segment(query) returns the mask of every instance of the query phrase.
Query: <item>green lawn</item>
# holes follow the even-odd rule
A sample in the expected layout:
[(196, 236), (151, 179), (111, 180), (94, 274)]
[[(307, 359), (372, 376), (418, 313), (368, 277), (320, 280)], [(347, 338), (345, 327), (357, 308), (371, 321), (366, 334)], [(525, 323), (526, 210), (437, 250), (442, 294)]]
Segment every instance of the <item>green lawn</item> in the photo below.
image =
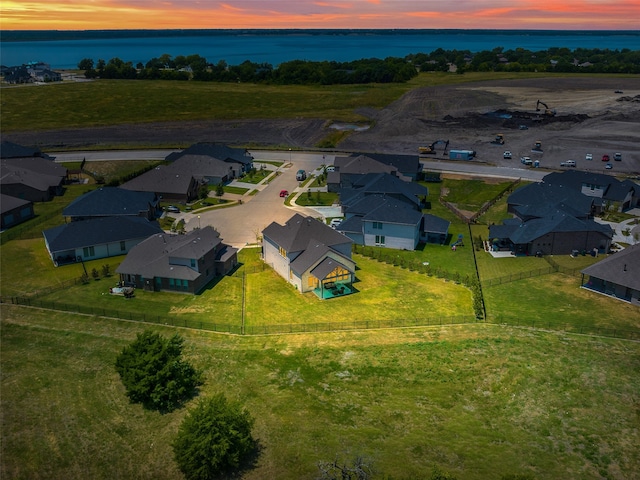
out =
[(306, 192), (300, 194), (296, 200), (296, 204), (302, 206), (329, 206), (334, 204), (338, 202), (338, 194), (330, 192)]
[(625, 302), (618, 301), (592, 291), (580, 288), (581, 276), (552, 273), (543, 276), (525, 279), (483, 289), (484, 297), (490, 321), (514, 323), (532, 326), (534, 321), (539, 328), (564, 329), (570, 331), (580, 331), (579, 327), (589, 328), (591, 333), (596, 328), (601, 328), (638, 331), (640, 327), (640, 313), (638, 307)]
[[(229, 398), (240, 400), (256, 419), (254, 434), (261, 448), (254, 465), (243, 477), (249, 479), (276, 478), (283, 480), (318, 477), (317, 462), (364, 456), (371, 459), (378, 478), (422, 478), (436, 466), (462, 480), (502, 479), (509, 474), (538, 479), (578, 478), (582, 479), (635, 478), (640, 468), (640, 440), (636, 399), (640, 386), (640, 347), (638, 343), (479, 324), (461, 327), (429, 328), (275, 336), (238, 337), (181, 329), (186, 341), (185, 356), (205, 372), (201, 398), (224, 392)], [(1, 477), (20, 479), (152, 478), (179, 479), (170, 444), (183, 417), (197, 400), (166, 416), (129, 403), (113, 366), (117, 354), (146, 326), (135, 323), (6, 306), (1, 306), (1, 334), (3, 441), (0, 446)], [(173, 328), (153, 327), (163, 335), (173, 335)]]

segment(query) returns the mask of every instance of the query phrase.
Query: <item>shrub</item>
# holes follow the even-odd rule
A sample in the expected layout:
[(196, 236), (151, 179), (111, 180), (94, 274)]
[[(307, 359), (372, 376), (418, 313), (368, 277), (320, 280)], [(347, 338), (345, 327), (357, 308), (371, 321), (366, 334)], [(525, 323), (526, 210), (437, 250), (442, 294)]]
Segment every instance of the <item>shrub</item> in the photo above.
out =
[(127, 395), (133, 403), (140, 403), (147, 409), (169, 412), (177, 408), (187, 399), (194, 395), (198, 386), (202, 384), (201, 375), (191, 364), (182, 360), (183, 338), (177, 334), (168, 339), (150, 331), (146, 331), (137, 335), (136, 341), (124, 348), (116, 360), (115, 366), (127, 391)]
[(254, 420), (246, 409), (242, 408), (239, 403), (228, 401), (223, 394), (218, 394), (212, 398), (203, 400), (190, 412), (186, 415), (180, 427), (176, 438), (173, 443), (174, 456), (178, 466), (188, 480), (202, 480), (216, 478), (239, 470), (242, 466), (243, 462), (255, 448), (255, 442), (251, 434)]

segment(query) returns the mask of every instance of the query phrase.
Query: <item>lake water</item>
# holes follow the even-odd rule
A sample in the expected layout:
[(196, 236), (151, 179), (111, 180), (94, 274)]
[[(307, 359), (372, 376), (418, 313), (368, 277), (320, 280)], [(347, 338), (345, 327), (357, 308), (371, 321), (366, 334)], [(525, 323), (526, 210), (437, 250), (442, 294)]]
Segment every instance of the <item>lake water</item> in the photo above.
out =
[(19, 33), (5, 32), (0, 46), (0, 64), (8, 66), (18, 65), (32, 61), (42, 61), (57, 69), (75, 69), (79, 61), (85, 58), (109, 60), (116, 57), (137, 64), (165, 54), (172, 56), (198, 54), (214, 64), (223, 59), (232, 66), (247, 60), (258, 63), (266, 62), (275, 66), (289, 60), (323, 60), (348, 61), (366, 58), (404, 57), (408, 54), (423, 52), (428, 53), (439, 48), (446, 50), (468, 50), (474, 52), (502, 47), (506, 50), (520, 48), (536, 51), (557, 47), (575, 48), (640, 49), (640, 31), (607, 32), (561, 31), (438, 30), (359, 32), (329, 31), (325, 33), (285, 32), (255, 33), (236, 33), (209, 31), (191, 35), (187, 31), (134, 31), (137, 35), (128, 36), (125, 30), (98, 38), (95, 32), (78, 32), (74, 39), (55, 39), (69, 36), (63, 32), (46, 32), (50, 35), (46, 40), (24, 41), (8, 41), (7, 36), (20, 39)]

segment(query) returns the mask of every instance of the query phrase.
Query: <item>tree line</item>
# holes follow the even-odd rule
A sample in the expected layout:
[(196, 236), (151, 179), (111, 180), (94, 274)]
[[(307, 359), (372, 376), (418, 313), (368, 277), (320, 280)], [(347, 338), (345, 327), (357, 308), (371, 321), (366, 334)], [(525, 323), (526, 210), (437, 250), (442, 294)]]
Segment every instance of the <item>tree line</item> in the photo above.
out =
[(282, 63), (276, 67), (266, 62), (258, 63), (247, 60), (237, 65), (229, 65), (224, 59), (212, 64), (199, 54), (173, 56), (166, 54), (153, 58), (144, 64), (140, 62), (135, 65), (116, 57), (108, 61), (85, 58), (78, 63), (78, 68), (85, 71), (86, 78), (204, 81), (283, 84), (323, 84), (403, 83), (416, 76), (419, 72), (442, 71), (451, 71), (454, 65), (456, 73), (473, 72), (554, 72), (595, 73), (640, 73), (640, 50), (623, 49), (619, 50), (578, 48), (573, 50), (566, 48), (552, 48), (540, 51), (532, 51), (520, 48), (505, 50), (500, 46), (491, 50), (473, 53), (468, 50), (446, 50), (439, 48), (430, 53), (415, 53), (404, 57), (370, 58), (346, 62), (294, 60)]

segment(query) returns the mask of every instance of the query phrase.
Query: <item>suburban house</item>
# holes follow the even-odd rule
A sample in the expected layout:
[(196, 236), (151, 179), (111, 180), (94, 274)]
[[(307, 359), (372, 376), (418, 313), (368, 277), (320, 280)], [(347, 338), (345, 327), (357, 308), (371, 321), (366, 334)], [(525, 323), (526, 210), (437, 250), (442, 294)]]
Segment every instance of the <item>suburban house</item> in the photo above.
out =
[[(363, 175), (373, 173), (385, 173), (399, 177), (400, 175), (397, 168), (380, 162), (364, 155), (340, 157), (335, 158), (332, 171), (327, 171), (327, 186), (329, 192), (338, 192), (343, 188), (348, 188), (352, 187), (354, 182)], [(411, 181), (407, 176), (402, 180)]]
[(421, 224), (423, 216), (420, 210), (404, 201), (392, 197), (388, 197), (383, 194), (378, 194), (362, 197), (357, 201), (343, 208), (345, 219), (336, 229), (352, 239), (354, 243), (369, 246), (380, 246), (397, 249), (414, 250), (420, 241)]
[(11, 84), (17, 84), (39, 82), (47, 82), (62, 81), (62, 77), (60, 73), (51, 70), (50, 65), (42, 62), (31, 62), (31, 63), (15, 66), (6, 67), (3, 69), (4, 81)]
[(167, 291), (196, 294), (203, 290), (212, 280), (228, 273), (235, 268), (238, 262), (236, 249), (223, 243), (217, 231), (208, 225), (201, 229), (192, 230), (184, 235), (171, 235), (163, 233), (153, 235), (132, 248), (124, 260), (116, 270), (124, 284), (149, 291)]
[(505, 220), (502, 225), (490, 225), (489, 230), (489, 237), (493, 250), (508, 250), (517, 255), (556, 255), (571, 254), (574, 250), (583, 251), (591, 251), (595, 249), (601, 252), (608, 252), (613, 236), (613, 231), (610, 226), (598, 223), (582, 211), (564, 203), (554, 204), (538, 204), (538, 198), (531, 197), (532, 205), (522, 205), (515, 209), (516, 218)]
[(150, 236), (163, 232), (158, 223), (138, 216), (115, 216), (111, 217), (99, 217), (65, 224), (43, 231), (46, 247), (52, 260), (56, 266), (72, 263), (82, 260), (92, 260), (127, 254), (133, 247)]
[(375, 195), (383, 195), (387, 198), (394, 198), (398, 200), (403, 201), (418, 208), (424, 206), (428, 193), (428, 189), (420, 184), (404, 181), (397, 177), (387, 173), (371, 173), (362, 175), (355, 179), (350, 187), (342, 188), (339, 192), (340, 202), (344, 208), (368, 196)]
[(621, 181), (610, 175), (574, 170), (568, 170), (561, 173), (556, 172), (546, 175), (543, 179), (543, 183), (554, 186), (562, 187), (594, 199), (594, 212), (598, 213), (610, 206), (617, 206), (616, 210), (622, 212), (637, 207), (640, 203), (640, 185), (630, 180)]
[(63, 186), (67, 178), (67, 169), (46, 158), (39, 156), (29, 157), (9, 157), (0, 159), (0, 184), (3, 194), (35, 202), (50, 201), (54, 196), (63, 194)]
[(415, 250), (419, 243), (446, 243), (448, 237), (449, 221), (422, 212), (428, 192), (426, 187), (410, 181), (405, 181), (391, 173), (370, 173), (354, 177), (351, 186), (340, 189), (340, 199), (345, 220), (335, 228), (350, 238), (354, 243), (369, 246), (382, 246), (396, 249)]
[(182, 203), (188, 203), (198, 198), (199, 189), (203, 185), (214, 185), (223, 184), (246, 173), (253, 168), (253, 158), (245, 149), (233, 148), (224, 145), (205, 143), (198, 143), (180, 152), (175, 152), (165, 157), (171, 164), (159, 166), (121, 185), (123, 189), (157, 193), (164, 201), (174, 201)]
[(119, 186), (123, 189), (144, 192), (150, 192), (154, 193), (166, 201), (174, 201), (184, 203), (190, 202), (198, 198), (198, 191), (201, 183), (195, 179), (191, 173), (175, 168), (174, 165), (161, 165)]
[(229, 147), (225, 145), (212, 143), (197, 143), (182, 151), (172, 153), (166, 157), (167, 161), (172, 163), (183, 171), (188, 172), (197, 179), (212, 185), (220, 184), (241, 176), (253, 169), (253, 157), (246, 149)]
[(328, 172), (327, 177), (327, 182), (328, 190), (334, 192), (338, 192), (340, 188), (347, 188), (351, 186), (356, 178), (361, 175), (373, 173), (386, 173), (399, 178), (404, 181), (409, 182), (417, 180), (420, 174), (422, 167), (417, 156), (405, 155), (377, 154), (370, 153), (366, 154), (355, 154), (345, 157), (336, 157), (334, 161), (333, 170)]
[(3, 194), (0, 194), (0, 213), (1, 221), (0, 230), (4, 230), (34, 217), (33, 203), (31, 201), (18, 198)]
[(352, 285), (354, 280), (356, 265), (351, 256), (352, 241), (340, 233), (321, 222), (312, 218), (296, 214), (283, 225), (273, 222), (263, 230), (262, 252), (263, 260), (288, 282), (302, 293), (312, 291), (321, 299), (333, 298), (353, 293), (354, 289)]
[[(610, 255), (606, 258), (582, 270), (582, 284), (584, 288), (590, 289), (640, 306), (640, 244), (627, 247), (621, 251)], [(589, 277), (585, 283), (585, 276)]]
[(121, 216), (140, 217), (155, 221), (163, 213), (159, 203), (159, 198), (154, 192), (141, 192), (114, 187), (102, 187), (84, 194), (72, 201), (62, 212), (63, 216), (68, 218), (72, 221), (80, 221), (88, 219), (109, 216)]

